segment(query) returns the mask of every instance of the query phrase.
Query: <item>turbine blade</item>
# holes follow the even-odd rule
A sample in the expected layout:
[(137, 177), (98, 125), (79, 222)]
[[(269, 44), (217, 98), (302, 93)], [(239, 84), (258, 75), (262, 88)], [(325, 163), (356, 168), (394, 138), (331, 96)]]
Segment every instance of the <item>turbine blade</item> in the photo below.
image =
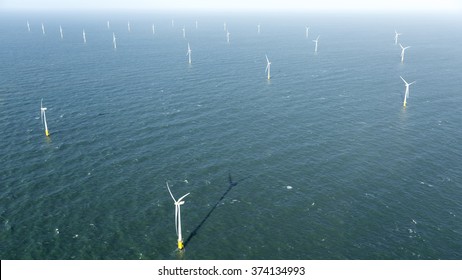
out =
[(409, 84), (410, 85), (411, 85), (415, 83), (417, 81), (414, 81)]
[(401, 75), (400, 77), (403, 81), (406, 85), (407, 83), (403, 77)]
[(174, 202), (177, 203), (177, 202), (174, 197), (169, 187), (168, 182), (166, 182), (168, 190)]
[(401, 48), (401, 49), (405, 49), (404, 48), (400, 42), (399, 44)]
[(177, 203), (181, 202), (184, 198), (190, 194), (191, 193), (188, 193), (186, 194), (180, 198), (178, 199)]
[(268, 55), (265, 55), (268, 65), (270, 62), (267, 56)]

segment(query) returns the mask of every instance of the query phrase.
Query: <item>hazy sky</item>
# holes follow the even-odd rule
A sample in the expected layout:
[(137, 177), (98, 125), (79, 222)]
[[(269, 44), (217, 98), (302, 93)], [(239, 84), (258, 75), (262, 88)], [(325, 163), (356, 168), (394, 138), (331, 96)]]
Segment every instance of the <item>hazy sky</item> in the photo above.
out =
[(178, 10), (182, 9), (187, 10), (249, 10), (253, 11), (278, 10), (327, 10), (334, 11), (338, 10), (359, 11), (368, 11), (372, 10), (383, 11), (415, 11), (458, 12), (462, 11), (462, 0), (0, 0), (0, 9), (44, 9), (48, 10), (53, 9), (125, 9)]

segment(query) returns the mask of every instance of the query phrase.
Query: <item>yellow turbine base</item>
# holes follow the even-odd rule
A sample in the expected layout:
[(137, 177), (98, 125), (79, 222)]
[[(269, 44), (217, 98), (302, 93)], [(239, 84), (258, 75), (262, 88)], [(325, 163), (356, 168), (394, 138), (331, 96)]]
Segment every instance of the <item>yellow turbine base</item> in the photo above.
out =
[(45, 135), (48, 136), (50, 135), (48, 130), (45, 130)]
[(178, 248), (179, 250), (183, 250), (184, 249), (184, 245), (182, 240), (179, 240), (178, 243)]
[(403, 103), (403, 107), (406, 107), (406, 103)]

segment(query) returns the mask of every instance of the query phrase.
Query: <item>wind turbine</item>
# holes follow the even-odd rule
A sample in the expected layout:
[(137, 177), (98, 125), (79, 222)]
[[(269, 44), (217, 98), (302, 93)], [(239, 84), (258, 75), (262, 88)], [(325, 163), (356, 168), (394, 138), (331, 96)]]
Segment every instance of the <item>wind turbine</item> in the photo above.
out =
[(115, 50), (117, 47), (115, 34), (113, 31), (113, 46)]
[(320, 36), (318, 34), (318, 37), (314, 40), (312, 41), (315, 42), (315, 53), (317, 53), (318, 45), (318, 41)]
[(130, 23), (128, 20), (127, 25), (128, 32), (131, 32)]
[(408, 97), (409, 99), (409, 86), (415, 83), (417, 81), (414, 81), (410, 83), (407, 82), (404, 78), (400, 76), (400, 77), (405, 84), (405, 93), (404, 97), (403, 106), (406, 107), (407, 99)]
[(156, 25), (152, 24), (152, 33), (154, 36), (155, 32), (155, 26)]
[(111, 21), (107, 20), (107, 29), (110, 29), (110, 22)]
[(184, 25), (182, 30), (183, 32), (183, 37), (185, 40), (186, 36), (186, 32), (185, 27)]
[(174, 19), (172, 19), (171, 22), (171, 26), (174, 27)]
[(227, 40), (228, 45), (230, 42), (230, 32), (227, 30), (226, 29), (227, 35), (226, 33)]
[(257, 32), (259, 35), (261, 30), (261, 26), (259, 23), (257, 26)]
[(223, 27), (224, 27), (224, 31), (227, 31), (227, 26), (226, 22), (224, 22)]
[(265, 71), (266, 73), (267, 71), (268, 75), (267, 77), (269, 81), (271, 76), (270, 74), (270, 71), (271, 63), (268, 58), (266, 54), (265, 57), (266, 55), (267, 65)]
[(27, 27), (29, 33), (30, 31), (30, 25), (28, 19), (27, 21)]
[(311, 27), (305, 26), (305, 35), (307, 39), (309, 34), (309, 28)]
[(198, 29), (198, 21), (196, 19), (195, 24), (195, 28)]
[(63, 31), (61, 25), (59, 27), (61, 39), (63, 39)]
[(41, 25), (42, 29), (42, 34), (45, 35), (45, 30), (43, 22)]
[(398, 43), (398, 39), (399, 35), (403, 35), (400, 33), (398, 33), (395, 29), (395, 45), (399, 44)]
[(188, 43), (188, 50), (186, 55), (189, 56), (189, 64), (191, 64), (192, 63), (191, 58), (191, 56), (192, 50), (191, 50), (189, 42)]
[(82, 33), (83, 39), (83, 41), (86, 45), (86, 34), (84, 28)]
[(401, 63), (403, 63), (404, 59), (404, 53), (406, 49), (410, 48), (410, 46), (404, 47), (400, 44), (402, 43), (399, 44), (402, 50), (401, 53)]
[(42, 123), (44, 123), (45, 130), (45, 134), (48, 138), (49, 134), (46, 118), (46, 114), (45, 111), (48, 109), (45, 107), (43, 107), (43, 98), (41, 101), (41, 119)]
[(189, 192), (177, 200), (176, 201), (169, 187), (168, 182), (167, 183), (167, 187), (170, 194), (174, 202), (175, 208), (175, 224), (176, 232), (178, 237), (177, 244), (179, 250), (180, 250), (184, 249), (183, 238), (182, 240), (181, 221), (181, 210), (180, 206), (184, 204), (186, 202), (182, 201), (186, 196), (190, 194)]

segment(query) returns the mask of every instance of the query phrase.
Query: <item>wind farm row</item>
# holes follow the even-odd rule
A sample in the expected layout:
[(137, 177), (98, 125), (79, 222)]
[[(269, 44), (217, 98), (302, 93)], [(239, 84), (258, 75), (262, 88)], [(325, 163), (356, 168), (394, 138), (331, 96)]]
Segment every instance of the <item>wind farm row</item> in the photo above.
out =
[[(400, 56), (402, 65), (404, 62), (405, 51), (411, 47), (409, 46), (404, 47), (399, 40), (402, 34), (395, 30), (394, 44), (400, 46), (401, 50)], [(409, 83), (399, 74), (400, 79), (404, 82), (405, 86), (404, 98), (403, 103), (403, 107), (406, 107), (409, 96), (409, 87), (416, 82), (414, 81)], [(268, 80), (272, 79), (271, 71), (272, 63), (267, 54), (263, 54), (266, 60), (266, 64), (265, 73)], [(186, 51), (187, 61), (189, 65), (193, 64), (192, 48), (190, 42), (186, 42)], [(223, 28), (227, 44), (230, 44), (231, 33), (229, 31), (229, 25), (224, 21)], [(317, 56), (320, 34), (315, 39), (311, 39), (314, 45), (313, 53)], [(112, 41), (113, 49), (117, 51), (117, 38), (115, 32), (112, 32)], [(65, 38), (64, 31), (61, 24), (56, 30), (59, 31), (59, 37), (62, 41)], [(84, 28), (82, 28), (82, 40), (83, 44), (87, 44), (87, 34)], [(187, 41), (186, 26), (183, 25), (181, 29), (183, 39)], [(305, 25), (305, 38), (310, 38), (310, 27)], [(43, 37), (47, 34), (44, 23), (40, 24)], [(257, 36), (261, 34), (261, 24), (256, 25), (256, 34)], [(129, 21), (127, 21), (127, 27), (126, 32), (133, 32)], [(31, 32), (31, 26), (29, 21), (27, 19), (26, 24), (28, 32)], [(153, 35), (156, 35), (156, 28), (154, 24), (152, 24), (151, 29)], [(107, 30), (111, 30), (111, 24), (109, 20), (106, 23)], [(175, 28), (175, 21), (171, 20), (171, 28)], [(198, 21), (195, 21), (195, 29), (199, 28)], [(47, 137), (49, 135), (48, 128), (46, 130)], [(42, 114), (43, 116), (45, 110), (41, 109)], [(45, 126), (46, 124), (46, 118), (45, 120)]]

